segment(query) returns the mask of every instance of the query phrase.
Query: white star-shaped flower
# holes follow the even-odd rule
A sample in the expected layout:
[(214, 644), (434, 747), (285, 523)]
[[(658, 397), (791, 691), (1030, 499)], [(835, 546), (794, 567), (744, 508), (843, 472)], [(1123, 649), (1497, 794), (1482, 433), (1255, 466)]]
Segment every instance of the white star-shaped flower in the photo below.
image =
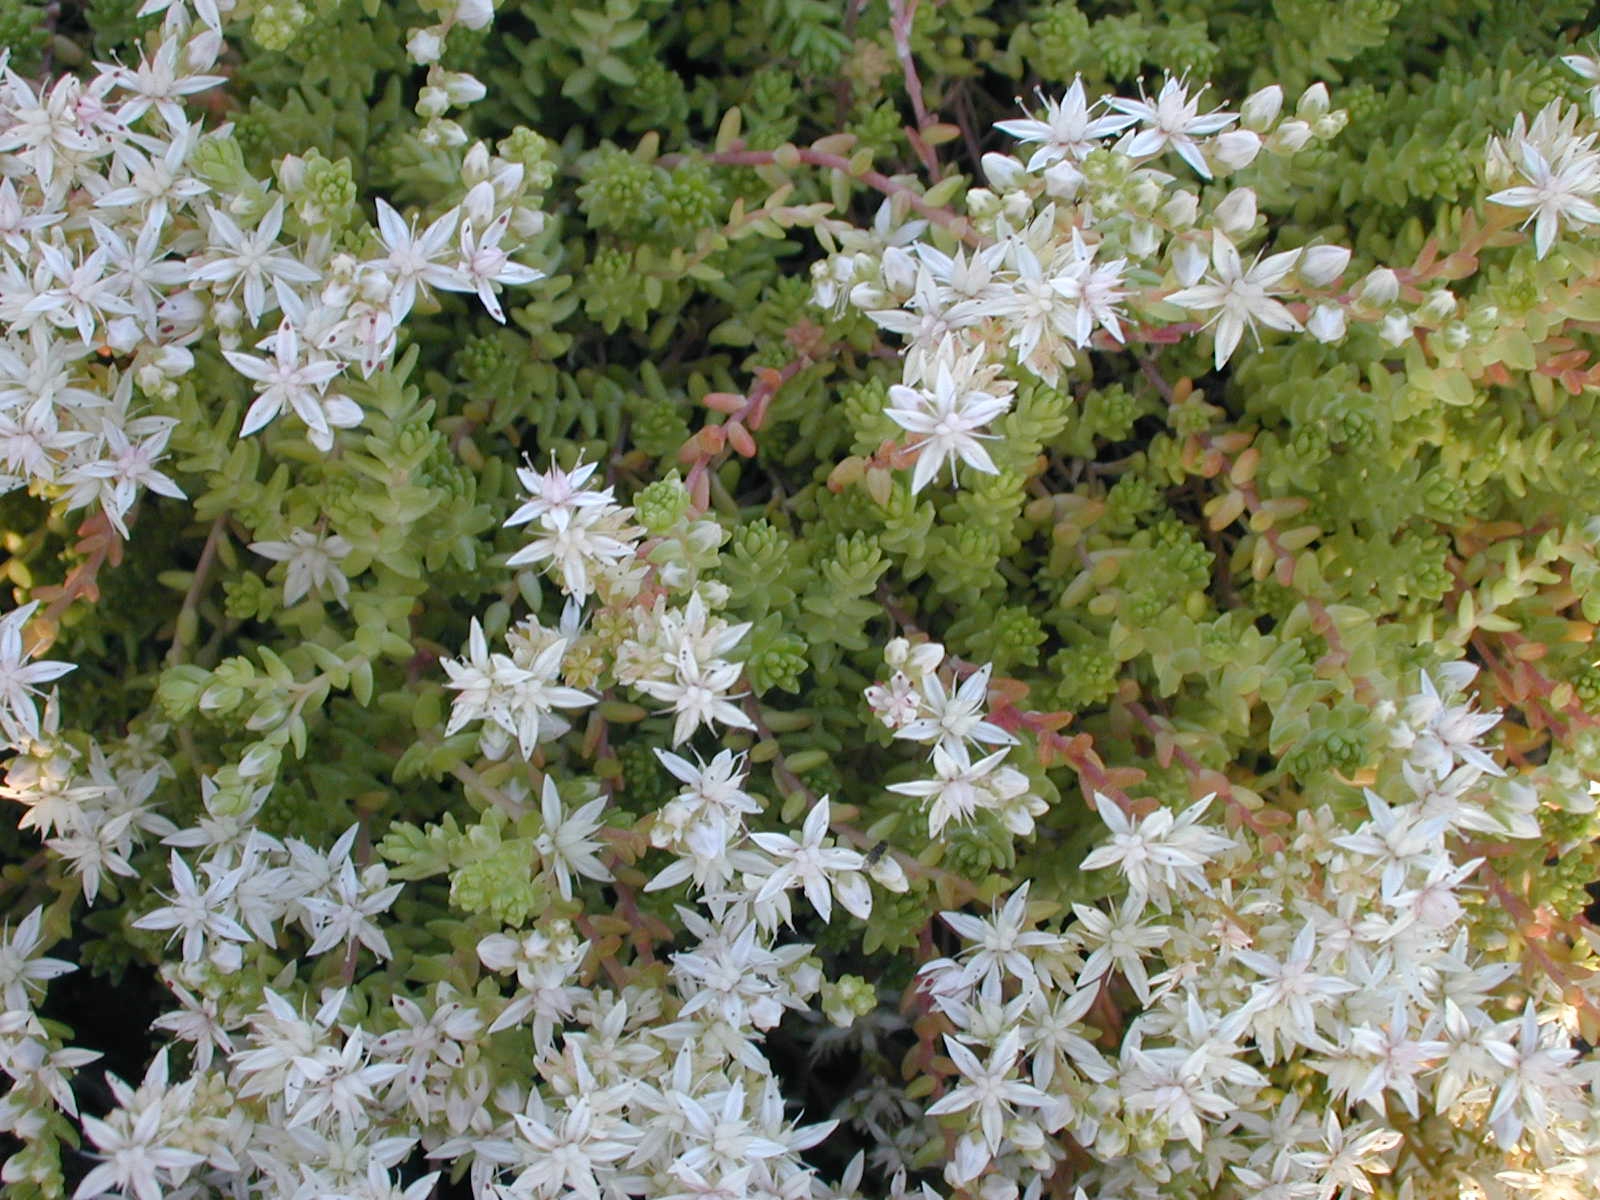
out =
[(1256, 259), (1246, 271), (1234, 243), (1219, 231), (1213, 233), (1212, 274), (1199, 284), (1168, 295), (1168, 302), (1197, 311), (1218, 310), (1206, 324), (1215, 326), (1215, 366), (1219, 370), (1234, 352), (1247, 326), (1254, 332), (1257, 321), (1279, 331), (1301, 331), (1302, 325), (1282, 303), (1271, 297), (1282, 293), (1274, 289), (1296, 264), (1300, 254), (1298, 249)]

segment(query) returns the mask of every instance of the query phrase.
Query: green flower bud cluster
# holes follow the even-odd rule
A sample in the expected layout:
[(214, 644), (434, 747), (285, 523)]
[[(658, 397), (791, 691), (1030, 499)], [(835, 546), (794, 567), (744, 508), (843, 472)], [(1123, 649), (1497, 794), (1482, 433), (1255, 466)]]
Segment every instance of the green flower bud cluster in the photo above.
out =
[(652, 534), (664, 534), (678, 524), (688, 511), (690, 500), (688, 492), (675, 472), (645, 487), (633, 498), (637, 520)]
[(1079, 712), (1102, 704), (1115, 693), (1122, 664), (1106, 645), (1095, 642), (1072, 647), (1058, 652), (1049, 659), (1047, 670), (1051, 684), (1049, 708), (1071, 712)]
[(582, 168), (584, 182), (577, 189), (578, 204), (591, 229), (602, 231), (640, 233), (648, 229), (661, 199), (661, 188), (656, 169), (636, 155), (608, 143), (591, 153)]

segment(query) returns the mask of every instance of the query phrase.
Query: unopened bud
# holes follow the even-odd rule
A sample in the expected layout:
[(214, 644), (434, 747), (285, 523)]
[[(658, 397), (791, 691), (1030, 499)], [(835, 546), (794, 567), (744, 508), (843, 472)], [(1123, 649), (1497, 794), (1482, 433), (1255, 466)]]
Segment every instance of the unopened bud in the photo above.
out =
[(173, 345), (167, 345), (158, 350), (152, 360), (152, 365), (165, 375), (175, 378), (186, 374), (193, 369), (194, 361), (192, 353), (184, 347)]
[(1308, 87), (1301, 96), (1296, 106), (1296, 116), (1307, 122), (1313, 121), (1327, 113), (1330, 106), (1329, 94), (1326, 85), (1320, 81)]
[(1007, 192), (1022, 186), (1026, 173), (1022, 163), (1013, 157), (992, 152), (982, 155), (982, 166), (987, 180), (996, 191)]
[(1421, 314), (1428, 323), (1438, 325), (1446, 321), (1454, 315), (1456, 310), (1456, 299), (1448, 289), (1439, 289), (1428, 296), (1421, 309)]
[(1015, 225), (1020, 225), (1026, 222), (1031, 214), (1032, 206), (1032, 200), (1026, 193), (1021, 191), (1008, 193), (1001, 201), (1001, 213), (1009, 222)]
[(1332, 245), (1320, 245), (1307, 248), (1301, 258), (1298, 267), (1301, 278), (1312, 287), (1323, 287), (1332, 283), (1343, 274), (1350, 260), (1351, 252), (1348, 248)]
[(1257, 200), (1252, 188), (1239, 188), (1228, 195), (1215, 209), (1214, 218), (1218, 227), (1232, 238), (1237, 238), (1249, 231), (1257, 218)]
[(979, 220), (991, 217), (997, 213), (1000, 205), (999, 198), (991, 191), (985, 188), (974, 188), (969, 191), (966, 198), (966, 206), (969, 216)]
[(917, 678), (933, 673), (943, 662), (945, 655), (944, 644), (930, 641), (920, 644), (911, 650), (908, 657), (908, 672)]
[(1168, 226), (1179, 229), (1187, 228), (1193, 225), (1196, 219), (1198, 210), (1198, 196), (1187, 191), (1178, 191), (1162, 207), (1158, 215)]
[(480, 140), (474, 144), (463, 157), (461, 172), (462, 181), (470, 188), (478, 184), (490, 181), (491, 169), (491, 160), (487, 144)]
[(459, 107), (464, 107), (480, 100), (486, 95), (486, 86), (471, 74), (463, 72), (447, 72), (439, 71), (434, 82), (442, 88), (452, 104)]
[(1311, 140), (1312, 130), (1307, 121), (1295, 119), (1283, 122), (1272, 135), (1268, 145), (1277, 153), (1293, 153), (1304, 147)]
[(1357, 299), (1362, 303), (1371, 307), (1384, 308), (1395, 302), (1399, 295), (1399, 279), (1393, 270), (1380, 267), (1373, 270), (1365, 278), (1357, 290)]
[(1318, 341), (1324, 343), (1336, 342), (1344, 337), (1346, 330), (1346, 318), (1344, 310), (1336, 304), (1324, 303), (1314, 307), (1306, 322), (1306, 330)]
[(1249, 130), (1231, 130), (1218, 135), (1213, 145), (1213, 157), (1222, 165), (1235, 170), (1241, 169), (1252, 163), (1261, 151), (1263, 143), (1259, 135)]
[(1045, 189), (1047, 194), (1056, 199), (1069, 200), (1076, 196), (1084, 180), (1083, 174), (1073, 162), (1063, 160), (1049, 166), (1044, 173)]
[(1249, 95), (1241, 107), (1241, 126), (1245, 129), (1263, 133), (1278, 117), (1283, 101), (1283, 92), (1280, 86), (1273, 84)]
[(491, 23), (494, 12), (493, 0), (457, 0), (454, 17), (456, 21), (464, 27), (471, 30), (482, 30)]
[(118, 354), (126, 354), (132, 352), (144, 338), (143, 329), (137, 320), (128, 316), (121, 316), (109, 322), (105, 334), (105, 344)]
[(1393, 346), (1398, 346), (1410, 338), (1412, 333), (1412, 321), (1409, 315), (1403, 312), (1392, 312), (1385, 317), (1379, 329), (1379, 335), (1384, 341)]
[(1129, 194), (1134, 209), (1141, 212), (1154, 210), (1161, 201), (1164, 193), (1162, 185), (1153, 178), (1141, 173), (1134, 178)]
[(243, 313), (239, 304), (229, 298), (222, 298), (214, 302), (212, 306), (212, 318), (218, 326), (224, 329), (237, 329), (243, 320)]
[(451, 120), (435, 120), (426, 128), (437, 137), (437, 144), (452, 148), (465, 145), (469, 139), (466, 131), (458, 122)]
[(493, 186), (487, 179), (470, 186), (461, 206), (464, 217), (476, 229), (486, 229), (492, 222), (495, 215), (496, 199)]
[(449, 97), (442, 88), (426, 86), (421, 89), (415, 108), (418, 115), (429, 120), (442, 116), (449, 109)]
[(882, 262), (882, 272), (884, 283), (890, 290), (908, 295), (913, 291), (918, 271), (916, 259), (902, 247), (889, 247), (884, 252)]
[(1197, 283), (1204, 274), (1209, 261), (1209, 246), (1194, 237), (1175, 241), (1172, 252), (1173, 266), (1179, 284), (1183, 287), (1190, 287)]
[(1515, 177), (1514, 167), (1499, 137), (1490, 136), (1486, 148), (1484, 174), (1485, 182), (1490, 189), (1502, 189), (1511, 183)]
[(297, 155), (287, 153), (279, 164), (277, 172), (281, 188), (286, 192), (296, 192), (304, 188), (306, 165), (304, 159)]
[(443, 40), (435, 28), (419, 28), (412, 31), (406, 44), (408, 56), (412, 62), (418, 65), (430, 66), (438, 62), (442, 54)]
[(1130, 251), (1136, 258), (1143, 259), (1152, 256), (1159, 247), (1161, 238), (1161, 229), (1153, 223), (1142, 221), (1134, 223), (1128, 234), (1128, 246)]

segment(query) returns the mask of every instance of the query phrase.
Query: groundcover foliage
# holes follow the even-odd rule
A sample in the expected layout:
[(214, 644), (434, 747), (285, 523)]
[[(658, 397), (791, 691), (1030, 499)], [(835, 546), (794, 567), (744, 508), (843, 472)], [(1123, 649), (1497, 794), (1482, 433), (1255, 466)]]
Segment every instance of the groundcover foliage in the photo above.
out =
[(9, 1197), (605, 1197), (1592, 1197), (1600, 1187), (1598, 935), (1582, 915), (1596, 867), (1600, 491), (1600, 67), (1589, 4), (1438, 0), (1121, 3), (954, 0), (481, 0), (391, 4), (383, 0), (0, 0), (0, 515), (9, 595), (0, 618), (0, 728), (6, 756), (0, 935), (0, 1173)]

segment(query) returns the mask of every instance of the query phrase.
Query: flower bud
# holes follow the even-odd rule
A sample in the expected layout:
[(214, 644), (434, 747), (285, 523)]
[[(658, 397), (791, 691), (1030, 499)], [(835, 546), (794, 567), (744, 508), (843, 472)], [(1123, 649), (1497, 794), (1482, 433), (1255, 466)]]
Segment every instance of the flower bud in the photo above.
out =
[(489, 181), (491, 174), (491, 161), (488, 146), (481, 140), (474, 143), (463, 157), (461, 172), (462, 181), (470, 188), (480, 183)]
[(170, 336), (181, 329), (185, 330), (198, 326), (205, 318), (205, 303), (198, 294), (192, 291), (184, 291), (169, 296), (158, 305), (157, 312), (158, 325), (163, 336)]
[(896, 859), (887, 854), (880, 857), (868, 870), (869, 877), (890, 892), (902, 893), (908, 890), (909, 884), (903, 868)]
[(994, 216), (999, 208), (999, 198), (991, 191), (985, 188), (974, 188), (967, 193), (966, 206), (969, 216), (980, 220)]
[(979, 1200), (1018, 1200), (1020, 1189), (1014, 1181), (999, 1173), (993, 1173), (984, 1178), (980, 1184), (978, 1192)]
[(194, 368), (193, 354), (186, 348), (174, 345), (168, 345), (160, 348), (152, 358), (152, 365), (166, 376), (175, 378), (186, 374)]
[(235, 330), (243, 323), (243, 312), (241, 306), (230, 298), (222, 298), (215, 301), (212, 306), (212, 318), (219, 328), (226, 330)]
[(1502, 189), (1511, 184), (1515, 177), (1515, 170), (1502, 142), (1498, 137), (1491, 136), (1488, 140), (1485, 152), (1484, 178), (1487, 186), (1492, 189)]
[(230, 975), (240, 971), (242, 964), (242, 951), (238, 944), (230, 941), (215, 942), (208, 948), (207, 955), (209, 961), (220, 975)]
[(848, 293), (850, 305), (855, 308), (866, 311), (885, 310), (895, 308), (898, 302), (896, 297), (884, 289), (872, 283), (862, 282), (851, 287)]
[(1293, 153), (1304, 147), (1311, 140), (1312, 130), (1309, 124), (1303, 120), (1296, 119), (1282, 123), (1273, 134), (1269, 142), (1269, 147), (1277, 153)]
[(1204, 274), (1210, 259), (1208, 243), (1195, 238), (1186, 238), (1174, 241), (1172, 253), (1173, 267), (1179, 284), (1183, 287), (1190, 287), (1197, 283)]
[(1249, 95), (1241, 107), (1241, 125), (1244, 129), (1263, 133), (1278, 117), (1283, 101), (1283, 91), (1279, 85), (1273, 84)]
[(141, 325), (135, 318), (128, 316), (121, 316), (109, 322), (104, 335), (106, 345), (118, 354), (127, 354), (133, 351), (143, 339), (143, 331)]
[(1357, 291), (1357, 299), (1363, 304), (1371, 307), (1384, 308), (1395, 302), (1399, 295), (1399, 281), (1394, 271), (1379, 267), (1370, 272), (1361, 283)]
[(1461, 321), (1450, 321), (1439, 330), (1439, 338), (1448, 349), (1459, 351), (1469, 345), (1473, 339), (1472, 331), (1466, 323)]
[(418, 65), (430, 66), (438, 62), (442, 54), (443, 46), (443, 39), (435, 28), (419, 28), (411, 31), (406, 46), (408, 56), (412, 62)]
[(442, 116), (449, 108), (449, 97), (443, 89), (431, 86), (425, 86), (420, 91), (415, 110), (419, 116), (429, 120)]
[(146, 363), (138, 367), (135, 376), (135, 380), (141, 390), (147, 395), (168, 398), (177, 391), (175, 386), (170, 384), (165, 375), (154, 364)]
[(886, 644), (884, 652), (885, 661), (888, 666), (897, 670), (902, 668), (906, 663), (910, 649), (910, 644), (907, 638), (897, 636), (893, 638)]
[(1163, 186), (1148, 174), (1140, 173), (1133, 180), (1129, 195), (1132, 202), (1131, 207), (1140, 212), (1153, 211), (1157, 206), (1163, 197)]
[(286, 192), (298, 192), (305, 186), (306, 164), (304, 159), (295, 154), (286, 154), (279, 164), (277, 172), (281, 189)]
[(544, 231), (546, 224), (546, 214), (540, 211), (521, 207), (514, 209), (509, 229), (518, 239), (526, 241), (538, 236)]
[(1333, 303), (1323, 303), (1315, 306), (1306, 322), (1306, 329), (1318, 342), (1331, 343), (1342, 339), (1346, 332), (1346, 317), (1343, 308)]
[(1307, 122), (1313, 121), (1327, 113), (1330, 106), (1329, 94), (1326, 85), (1320, 81), (1308, 87), (1299, 99), (1296, 109), (1296, 116)]
[(1015, 158), (1007, 155), (992, 152), (982, 155), (982, 166), (987, 180), (996, 191), (1006, 192), (1022, 186), (1026, 173), (1022, 163)]
[(1239, 188), (1228, 195), (1214, 210), (1214, 219), (1217, 227), (1236, 240), (1251, 229), (1257, 217), (1257, 200), (1252, 188)]
[(1438, 325), (1446, 321), (1454, 315), (1456, 310), (1456, 299), (1448, 289), (1439, 289), (1428, 296), (1420, 311), (1421, 315), (1429, 324)]
[(1054, 199), (1070, 200), (1076, 196), (1084, 180), (1084, 176), (1075, 163), (1066, 160), (1062, 160), (1048, 167), (1044, 173), (1045, 192)]
[(1412, 319), (1407, 313), (1397, 311), (1387, 315), (1380, 326), (1379, 335), (1385, 342), (1393, 346), (1398, 346), (1412, 336)]
[(917, 261), (904, 247), (889, 247), (884, 251), (882, 263), (882, 273), (884, 281), (888, 288), (904, 295), (910, 295), (914, 288), (918, 270)]
[(1010, 192), (1001, 200), (1001, 213), (1010, 222), (1015, 225), (1020, 225), (1026, 222), (1031, 214), (1032, 206), (1032, 199), (1024, 192)]
[(494, 12), (493, 0), (457, 0), (454, 16), (455, 21), (470, 30), (482, 30), (491, 23)]
[(1198, 210), (1198, 196), (1189, 191), (1178, 191), (1159, 210), (1158, 215), (1168, 226), (1179, 229), (1187, 228), (1193, 225), (1196, 219)]
[(910, 674), (918, 677), (930, 674), (938, 669), (945, 657), (945, 649), (944, 644), (930, 641), (919, 645), (910, 650), (907, 660)]
[(444, 90), (453, 106), (464, 107), (483, 99), (486, 94), (486, 86), (470, 73), (439, 71), (434, 82)]
[(238, 773), (242, 779), (248, 780), (260, 777), (276, 771), (281, 756), (278, 751), (263, 743), (257, 743), (244, 755), (237, 767)]
[(1255, 160), (1264, 145), (1260, 136), (1249, 130), (1232, 130), (1220, 134), (1213, 143), (1213, 156), (1220, 165), (1236, 170), (1244, 168)]
[(1332, 245), (1317, 245), (1306, 249), (1298, 265), (1300, 278), (1311, 287), (1324, 287), (1334, 282), (1344, 272), (1351, 258), (1351, 252), (1348, 248)]
[(485, 180), (473, 185), (468, 191), (461, 205), (463, 215), (477, 231), (485, 229), (492, 223), (495, 214), (496, 200), (492, 184)]
[(1143, 259), (1154, 255), (1160, 244), (1162, 232), (1160, 228), (1152, 223), (1144, 221), (1134, 222), (1128, 234), (1128, 249), (1134, 257)]
[(362, 269), (358, 282), (358, 293), (361, 300), (367, 304), (376, 306), (385, 304), (393, 288), (393, 283), (385, 271), (377, 267), (371, 267)]

